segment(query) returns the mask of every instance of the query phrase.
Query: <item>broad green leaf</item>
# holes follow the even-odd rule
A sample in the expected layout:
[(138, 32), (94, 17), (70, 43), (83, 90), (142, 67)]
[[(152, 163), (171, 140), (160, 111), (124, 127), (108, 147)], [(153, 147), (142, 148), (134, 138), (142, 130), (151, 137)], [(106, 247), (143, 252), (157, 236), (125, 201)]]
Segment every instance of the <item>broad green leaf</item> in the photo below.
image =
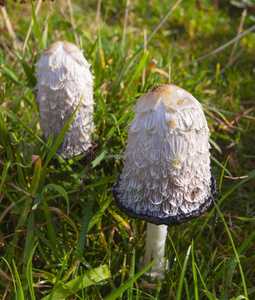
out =
[[(241, 299), (250, 300), (248, 298), (242, 295), (240, 295), (236, 298), (232, 300), (243, 300)], [(230, 300), (231, 300), (231, 299), (230, 298)]]
[[(110, 278), (110, 273), (108, 268), (105, 264), (95, 269), (86, 272), (78, 277), (66, 283), (67, 284), (60, 283), (58, 287), (55, 289), (54, 294), (51, 298), (51, 300), (55, 300), (66, 299), (66, 298), (83, 289), (96, 283), (107, 279)], [(50, 295), (46, 296), (41, 300), (48, 300), (50, 299)]]

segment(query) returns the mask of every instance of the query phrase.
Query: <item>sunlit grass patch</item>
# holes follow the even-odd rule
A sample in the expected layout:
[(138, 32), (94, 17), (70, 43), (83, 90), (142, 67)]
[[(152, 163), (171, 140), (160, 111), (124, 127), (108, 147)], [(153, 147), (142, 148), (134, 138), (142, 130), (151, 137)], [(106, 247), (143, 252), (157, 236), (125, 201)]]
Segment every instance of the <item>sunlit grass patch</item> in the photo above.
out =
[[(14, 42), (4, 20), (0, 20), (1, 31), (0, 60), (0, 105), (0, 256), (0, 299), (55, 299), (66, 296), (71, 299), (158, 299), (237, 299), (252, 298), (255, 292), (254, 279), (254, 165), (255, 154), (254, 73), (254, 32), (248, 34), (238, 42), (234, 55), (235, 60), (228, 66), (233, 44), (216, 54), (184, 67), (188, 63), (209, 53), (237, 36), (243, 9), (219, 1), (219, 11), (214, 8), (213, 1), (200, 1), (202, 8), (197, 7), (197, 1), (181, 2), (163, 23), (164, 16), (174, 3), (167, 1), (102, 1), (101, 8), (96, 1), (61, 1), (56, 0), (52, 3), (44, 1), (36, 14), (37, 1), (35, 7), (34, 23), (25, 48), (20, 50), (14, 48)], [(215, 176), (222, 192), (218, 205), (216, 220), (213, 212), (205, 215), (196, 220), (169, 229), (166, 251), (169, 266), (162, 281), (152, 281), (141, 276), (140, 261), (144, 254), (145, 240), (145, 222), (131, 219), (118, 210), (113, 199), (111, 188), (122, 169), (122, 156), (127, 136), (125, 128), (134, 116), (130, 109), (140, 95), (158, 84), (168, 82), (170, 76), (172, 82), (191, 92), (203, 105), (211, 133), (212, 172)], [(57, 40), (66, 40), (75, 44), (83, 50), (95, 77), (94, 91), (95, 107), (93, 141), (93, 151), (80, 159), (62, 160), (57, 154), (57, 144), (43, 139), (34, 97), (34, 65), (39, 59), (44, 48)], [(16, 36), (23, 47), (32, 18), (32, 3), (21, 4), (8, 1), (5, 8)], [(247, 6), (247, 15), (244, 21), (242, 32), (253, 26), (253, 10)], [(125, 39), (123, 38), (126, 2), (130, 2)], [(161, 25), (144, 47), (145, 28), (148, 37), (157, 25)], [(61, 143), (67, 125), (56, 143)]]

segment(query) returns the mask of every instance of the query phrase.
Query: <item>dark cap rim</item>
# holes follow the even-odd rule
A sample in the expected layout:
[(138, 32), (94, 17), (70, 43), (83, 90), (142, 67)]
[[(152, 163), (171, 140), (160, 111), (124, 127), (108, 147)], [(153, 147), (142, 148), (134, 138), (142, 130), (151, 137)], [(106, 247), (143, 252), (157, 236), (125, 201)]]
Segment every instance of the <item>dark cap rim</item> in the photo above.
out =
[(214, 205), (214, 200), (217, 204), (218, 200), (217, 198), (219, 194), (215, 178), (211, 175), (211, 180), (210, 191), (213, 198), (210, 196), (204, 200), (204, 201), (199, 207), (199, 208), (188, 213), (179, 214), (175, 216), (171, 216), (163, 218), (153, 216), (149, 216), (145, 214), (138, 214), (133, 210), (124, 206), (120, 201), (118, 192), (119, 180), (114, 184), (113, 189), (113, 193), (117, 206), (121, 210), (127, 215), (132, 218), (144, 220), (151, 223), (158, 225), (162, 225), (163, 224), (169, 226), (174, 226), (179, 225), (189, 220), (197, 218), (201, 215), (211, 210)]

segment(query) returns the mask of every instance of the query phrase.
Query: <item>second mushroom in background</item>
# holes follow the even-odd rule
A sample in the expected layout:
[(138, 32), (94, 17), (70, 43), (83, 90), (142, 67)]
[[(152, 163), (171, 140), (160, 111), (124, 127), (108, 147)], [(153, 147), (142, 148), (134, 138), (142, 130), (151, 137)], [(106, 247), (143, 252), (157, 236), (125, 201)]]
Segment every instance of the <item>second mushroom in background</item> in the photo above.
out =
[(149, 222), (147, 228), (146, 249), (143, 261), (143, 266), (149, 265), (152, 256), (155, 261), (151, 270), (151, 276), (162, 275), (164, 263), (165, 243), (168, 226), (178, 225), (190, 219), (196, 218), (210, 209), (213, 204), (212, 194), (216, 200), (218, 192), (215, 180), (210, 171), (210, 156), (208, 139), (210, 134), (207, 123), (201, 104), (189, 93), (180, 87), (170, 84), (161, 84), (139, 98), (137, 104), (133, 108), (135, 115), (132, 121), (127, 127), (128, 135), (124, 157), (124, 166), (123, 171), (118, 181), (114, 186), (114, 194), (118, 207), (131, 217), (145, 220)]
[(63, 158), (69, 158), (84, 154), (91, 146), (91, 133), (93, 129), (93, 76), (89, 70), (90, 65), (84, 57), (82, 52), (74, 44), (64, 41), (59, 41), (54, 43), (44, 50), (39, 61), (36, 65), (38, 69), (37, 75), (37, 84), (35, 88), (36, 97), (36, 101), (40, 117), (40, 124), (45, 139), (48, 140), (52, 134), (54, 143), (63, 127), (79, 103), (82, 98), (79, 108), (59, 148), (60, 154)]

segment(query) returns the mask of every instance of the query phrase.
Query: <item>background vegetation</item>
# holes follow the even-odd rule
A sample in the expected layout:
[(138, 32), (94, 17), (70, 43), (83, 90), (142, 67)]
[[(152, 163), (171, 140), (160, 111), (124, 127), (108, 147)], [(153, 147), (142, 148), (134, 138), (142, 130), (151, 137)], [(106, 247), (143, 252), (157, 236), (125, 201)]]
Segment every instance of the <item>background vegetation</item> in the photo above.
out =
[[(46, 1), (39, 6), (40, 2), (15, 3), (10, 1), (1, 9), (0, 26), (1, 33), (0, 56), (1, 61), (0, 154), (0, 231), (1, 235), (0, 262), (0, 299), (209, 299), (255, 299), (255, 253), (254, 248), (255, 184), (254, 177), (255, 141), (254, 88), (255, 58), (255, 35), (253, 31), (255, 16), (255, 4), (252, 0), (226, 1), (171, 1), (167, 0), (129, 1), (56, 0), (52, 2)], [(117, 209), (110, 189), (123, 168), (121, 160), (127, 136), (125, 128), (132, 118), (131, 107), (140, 95), (160, 83), (167, 83), (170, 77), (173, 83), (191, 92), (203, 105), (211, 132), (212, 171), (222, 192), (216, 209), (196, 220), (169, 229), (166, 251), (169, 267), (165, 272), (163, 280), (151, 280), (142, 276), (138, 264), (144, 253), (146, 222), (130, 219)], [(94, 90), (95, 108), (95, 130), (93, 138), (97, 144), (94, 152), (79, 160), (64, 161), (53, 157), (57, 147), (49, 141), (43, 142), (33, 90), (35, 84), (34, 67), (44, 48), (57, 40), (66, 40), (77, 44), (84, 52), (95, 78)], [(242, 37), (227, 47), (218, 48), (242, 33)], [(28, 28), (33, 20), (31, 34)]]

